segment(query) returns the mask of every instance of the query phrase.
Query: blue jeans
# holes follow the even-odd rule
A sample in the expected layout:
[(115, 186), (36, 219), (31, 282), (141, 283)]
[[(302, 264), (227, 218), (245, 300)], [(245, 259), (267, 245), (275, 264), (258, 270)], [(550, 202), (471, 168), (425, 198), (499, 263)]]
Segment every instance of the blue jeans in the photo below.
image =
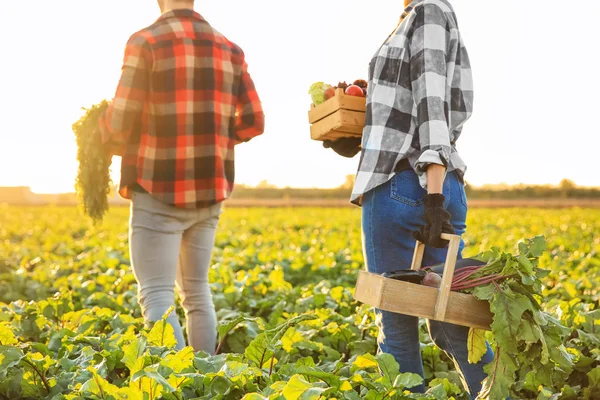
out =
[[(370, 191), (363, 196), (362, 209), (362, 230), (364, 254), (368, 270), (377, 274), (410, 268), (416, 242), (411, 233), (424, 224), (424, 211), (423, 200), (426, 192), (419, 184), (418, 178), (414, 171), (407, 170), (399, 173), (386, 183)], [(393, 355), (400, 366), (401, 371), (424, 375), (419, 336), (418, 318), (376, 309), (377, 325), (380, 331), (378, 339), (379, 350)], [(450, 356), (463, 379), (463, 383), (472, 397), (476, 397), (481, 388), (481, 382), (486, 376), (483, 370), (484, 365), (492, 361), (494, 354), (490, 347), (480, 362), (472, 365), (468, 361), (467, 339), (469, 328), (437, 321), (429, 320), (428, 327), (432, 341)], [(444, 182), (445, 208), (451, 215), (451, 222), (457, 235), (462, 235), (466, 229), (467, 203), (463, 185), (456, 173), (450, 172)], [(424, 266), (430, 266), (444, 262), (447, 250), (426, 247), (423, 262)], [(412, 389), (416, 392), (425, 392), (423, 385)], [(458, 258), (462, 258), (463, 243), (462, 239)]]

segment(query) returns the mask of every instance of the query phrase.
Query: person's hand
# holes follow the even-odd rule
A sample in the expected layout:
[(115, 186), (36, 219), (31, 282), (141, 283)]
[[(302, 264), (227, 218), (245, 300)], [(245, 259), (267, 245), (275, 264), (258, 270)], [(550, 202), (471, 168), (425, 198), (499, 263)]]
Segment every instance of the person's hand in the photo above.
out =
[(414, 238), (420, 242), (438, 248), (444, 248), (448, 246), (449, 241), (441, 239), (441, 234), (444, 233), (454, 234), (455, 232), (450, 222), (450, 214), (444, 208), (444, 204), (445, 198), (443, 194), (427, 194), (424, 199), (424, 211), (425, 225), (421, 227), (418, 231), (413, 232)]
[(334, 141), (328, 140), (323, 141), (323, 148), (331, 148), (338, 154), (344, 157), (351, 158), (355, 156), (360, 150), (361, 142), (361, 138), (340, 138)]

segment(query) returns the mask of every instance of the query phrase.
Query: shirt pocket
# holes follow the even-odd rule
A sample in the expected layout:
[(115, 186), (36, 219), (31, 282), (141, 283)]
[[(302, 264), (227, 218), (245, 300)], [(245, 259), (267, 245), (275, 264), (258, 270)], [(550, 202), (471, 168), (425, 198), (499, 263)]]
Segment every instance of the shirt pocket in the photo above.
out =
[(383, 45), (380, 49), (375, 59), (373, 74), (373, 80), (380, 84), (395, 86), (400, 83), (400, 79), (405, 49), (400, 47), (394, 47), (387, 45)]

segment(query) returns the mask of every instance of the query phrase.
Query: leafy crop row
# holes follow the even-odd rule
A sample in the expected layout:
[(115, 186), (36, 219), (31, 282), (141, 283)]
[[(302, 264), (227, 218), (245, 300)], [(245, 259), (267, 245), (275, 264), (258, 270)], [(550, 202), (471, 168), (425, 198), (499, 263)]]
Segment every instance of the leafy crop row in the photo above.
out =
[[(293, 399), (414, 399), (467, 399), (452, 362), (430, 342), (423, 325), (421, 335), (427, 395), (408, 394), (407, 389), (420, 383), (420, 377), (398, 373), (398, 365), (388, 355), (376, 355), (376, 330), (372, 309), (354, 301), (352, 295), (357, 272), (363, 265), (360, 238), (360, 213), (356, 210), (300, 209), (296, 210), (236, 209), (227, 210), (220, 225), (210, 278), (220, 323), (217, 356), (194, 352), (188, 347), (176, 353), (170, 326), (161, 322), (149, 327), (144, 325), (136, 297), (137, 286), (129, 268), (126, 209), (114, 209), (108, 214), (102, 227), (91, 229), (74, 208), (0, 208), (0, 399)], [(549, 246), (538, 262), (552, 273), (543, 279), (542, 308), (568, 329), (563, 350), (573, 367), (545, 376), (553, 368), (518, 369), (510, 397), (525, 399), (600, 399), (600, 210), (549, 211), (551, 210), (471, 210), (466, 255), (473, 255), (495, 246), (512, 253), (518, 240), (543, 233)]]

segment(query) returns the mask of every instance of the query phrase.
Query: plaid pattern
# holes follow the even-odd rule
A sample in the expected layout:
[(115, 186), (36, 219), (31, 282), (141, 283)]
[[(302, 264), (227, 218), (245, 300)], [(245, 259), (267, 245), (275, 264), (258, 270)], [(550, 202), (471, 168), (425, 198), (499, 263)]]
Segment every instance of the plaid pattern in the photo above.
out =
[(264, 133), (264, 113), (253, 82), (248, 72), (243, 51), (210, 26), (200, 15), (191, 10), (175, 10), (165, 14), (149, 27), (133, 35), (127, 43), (121, 79), (114, 99), (100, 123), (100, 131), (108, 152), (122, 156), (120, 195), (130, 200), (132, 189), (136, 184), (162, 202), (182, 208), (196, 208), (209, 206), (227, 199), (233, 190), (234, 178), (234, 146)]
[(391, 179), (399, 161), (406, 158), (419, 177), (422, 187), (426, 188), (426, 169), (429, 164), (445, 165), (448, 171), (457, 170), (462, 176), (467, 168), (456, 150), (455, 144), (462, 131), (462, 127), (472, 114), (473, 102), (473, 88), (471, 70), (468, 55), (459, 32), (455, 13), (447, 0), (415, 0), (406, 8), (398, 26), (379, 49), (370, 63), (366, 123), (363, 133), (361, 158), (351, 199), (353, 203), (360, 205), (363, 194)]

